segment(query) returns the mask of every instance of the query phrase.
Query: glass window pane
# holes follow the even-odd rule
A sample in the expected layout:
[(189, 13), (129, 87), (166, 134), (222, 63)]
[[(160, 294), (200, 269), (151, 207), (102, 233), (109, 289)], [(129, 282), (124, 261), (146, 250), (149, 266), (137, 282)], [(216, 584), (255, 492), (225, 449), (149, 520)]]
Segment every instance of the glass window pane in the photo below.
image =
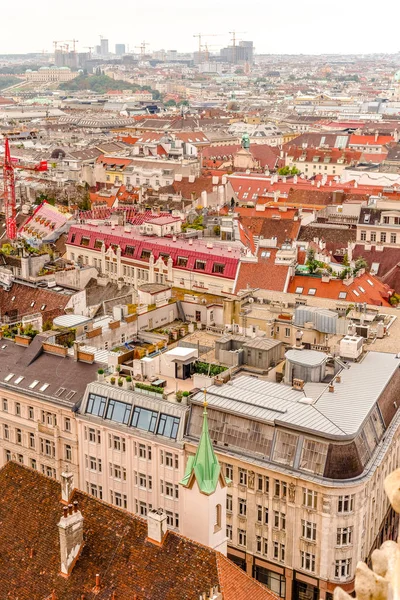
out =
[(161, 413), (159, 424), (158, 425), (157, 434), (167, 437), (171, 438), (176, 439), (177, 434), (180, 420), (180, 418), (175, 417), (166, 415)]
[(304, 439), (299, 468), (304, 470), (313, 472), (317, 474), (323, 475), (328, 447), (327, 444), (308, 439)]
[(136, 406), (135, 405), (133, 418), (132, 422), (132, 426), (142, 430), (147, 431), (154, 432), (155, 428), (158, 412), (153, 411), (149, 410)]
[(121, 402), (113, 400), (110, 400), (107, 410), (106, 419), (108, 419), (120, 423), (127, 424), (129, 420), (129, 417), (131, 409), (131, 405)]
[(106, 404), (107, 398), (91, 393), (89, 395), (86, 411), (86, 413), (101, 417), (103, 416), (105, 404)]
[(279, 463), (288, 465), (293, 466), (294, 459), (295, 455), (298, 436), (282, 431), (278, 431), (277, 436), (274, 452), (273, 460)]

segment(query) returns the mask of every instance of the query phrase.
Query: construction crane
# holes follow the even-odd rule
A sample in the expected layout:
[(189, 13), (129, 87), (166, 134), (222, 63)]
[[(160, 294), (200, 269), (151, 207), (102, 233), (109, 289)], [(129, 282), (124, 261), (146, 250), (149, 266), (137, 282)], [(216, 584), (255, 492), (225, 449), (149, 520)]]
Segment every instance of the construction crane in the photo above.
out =
[(76, 50), (76, 44), (77, 42), (78, 44), (79, 40), (73, 39), (71, 40), (65, 40), (62, 42), (66, 43), (68, 42), (69, 43), (73, 43), (73, 52), (77, 51)]
[(238, 34), (245, 33), (247, 32), (242, 32), (233, 31), (229, 32), (232, 37), (232, 42), (233, 54), (232, 59), (233, 57), (233, 63), (237, 64), (236, 63), (237, 56), (236, 45), (237, 40), (236, 35)]
[(197, 37), (198, 38), (199, 48), (198, 53), (199, 51), (199, 57), (201, 56), (202, 48), (202, 38), (207, 37), (216, 37), (221, 35), (223, 34), (211, 34), (197, 33), (199, 34), (194, 34), (193, 37)]
[(204, 49), (205, 61), (208, 62), (209, 60), (209, 54), (210, 56), (209, 48), (220, 48), (220, 46), (216, 45), (210, 45), (206, 43), (201, 47)]
[(143, 59), (146, 53), (146, 46), (150, 45), (149, 44), (143, 41), (139, 46), (133, 46), (136, 48), (140, 49), (141, 58)]
[(20, 169), (38, 172), (47, 171), (47, 161), (42, 161), (38, 164), (33, 166), (27, 165), (19, 165), (11, 156), (8, 137), (5, 140), (5, 151), (3, 167), (4, 202), (4, 209), (6, 225), (6, 233), (9, 240), (16, 240), (16, 207), (15, 184), (15, 169)]
[(236, 45), (236, 40), (237, 42), (236, 35), (239, 34), (247, 33), (243, 31), (242, 32), (232, 31), (228, 33), (231, 35), (232, 35), (232, 44), (235, 49)]
[(93, 51), (94, 47), (84, 47), (85, 49), (89, 49), (89, 58), (90, 60), (92, 53), (92, 49)]

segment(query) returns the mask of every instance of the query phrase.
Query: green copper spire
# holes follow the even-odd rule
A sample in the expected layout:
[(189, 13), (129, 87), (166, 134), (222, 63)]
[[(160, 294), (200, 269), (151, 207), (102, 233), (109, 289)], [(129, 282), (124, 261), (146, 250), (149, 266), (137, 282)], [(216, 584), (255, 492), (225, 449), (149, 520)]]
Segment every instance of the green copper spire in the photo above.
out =
[(191, 487), (195, 478), (201, 492), (207, 495), (210, 495), (215, 492), (219, 478), (221, 478), (221, 485), (229, 484), (221, 472), (220, 465), (214, 451), (211, 439), (209, 433), (207, 415), (207, 403), (205, 399), (204, 404), (202, 432), (195, 457), (189, 457), (186, 467), (185, 475), (179, 483), (185, 487)]

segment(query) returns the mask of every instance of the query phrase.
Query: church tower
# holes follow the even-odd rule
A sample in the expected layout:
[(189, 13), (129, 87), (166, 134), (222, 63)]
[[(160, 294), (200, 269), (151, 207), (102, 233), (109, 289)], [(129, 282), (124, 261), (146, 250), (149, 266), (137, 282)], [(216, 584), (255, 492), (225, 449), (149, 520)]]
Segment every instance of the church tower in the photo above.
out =
[(195, 457), (189, 457), (184, 477), (181, 481), (183, 496), (183, 512), (182, 531), (183, 535), (219, 551), (225, 555), (227, 554), (226, 517), (226, 508), (227, 486), (232, 482), (223, 475), (209, 435), (207, 415), (207, 403), (205, 400), (204, 404), (202, 432)]

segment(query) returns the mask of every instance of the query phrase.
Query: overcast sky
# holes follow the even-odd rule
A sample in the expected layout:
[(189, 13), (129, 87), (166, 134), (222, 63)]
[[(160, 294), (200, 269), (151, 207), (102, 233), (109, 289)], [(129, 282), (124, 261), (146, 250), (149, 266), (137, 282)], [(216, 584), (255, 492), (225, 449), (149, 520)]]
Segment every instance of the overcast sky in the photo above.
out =
[(148, 50), (173, 49), (180, 51), (194, 51), (199, 43), (192, 36), (198, 32), (222, 34), (208, 39), (210, 52), (219, 49), (210, 47), (215, 44), (219, 47), (227, 45), (230, 39), (229, 31), (236, 29), (238, 39), (253, 40), (258, 53), (348, 53), (399, 52), (400, 42), (394, 25), (400, 15), (398, 0), (385, 0), (384, 4), (346, 0), (331, 2), (312, 0), (276, 2), (265, 0), (201, 0), (197, 2), (190, 0), (121, 0), (113, 2), (102, 0), (60, 0), (56, 2), (39, 3), (26, 0), (20, 0), (15, 4), (9, 1), (2, 2), (0, 48), (0, 53), (40, 52), (44, 49), (51, 53), (53, 40), (79, 39), (78, 50), (87, 51), (84, 47), (98, 45), (100, 34), (109, 39), (109, 48), (113, 52), (115, 43), (125, 43), (131, 49), (145, 39), (149, 43)]

